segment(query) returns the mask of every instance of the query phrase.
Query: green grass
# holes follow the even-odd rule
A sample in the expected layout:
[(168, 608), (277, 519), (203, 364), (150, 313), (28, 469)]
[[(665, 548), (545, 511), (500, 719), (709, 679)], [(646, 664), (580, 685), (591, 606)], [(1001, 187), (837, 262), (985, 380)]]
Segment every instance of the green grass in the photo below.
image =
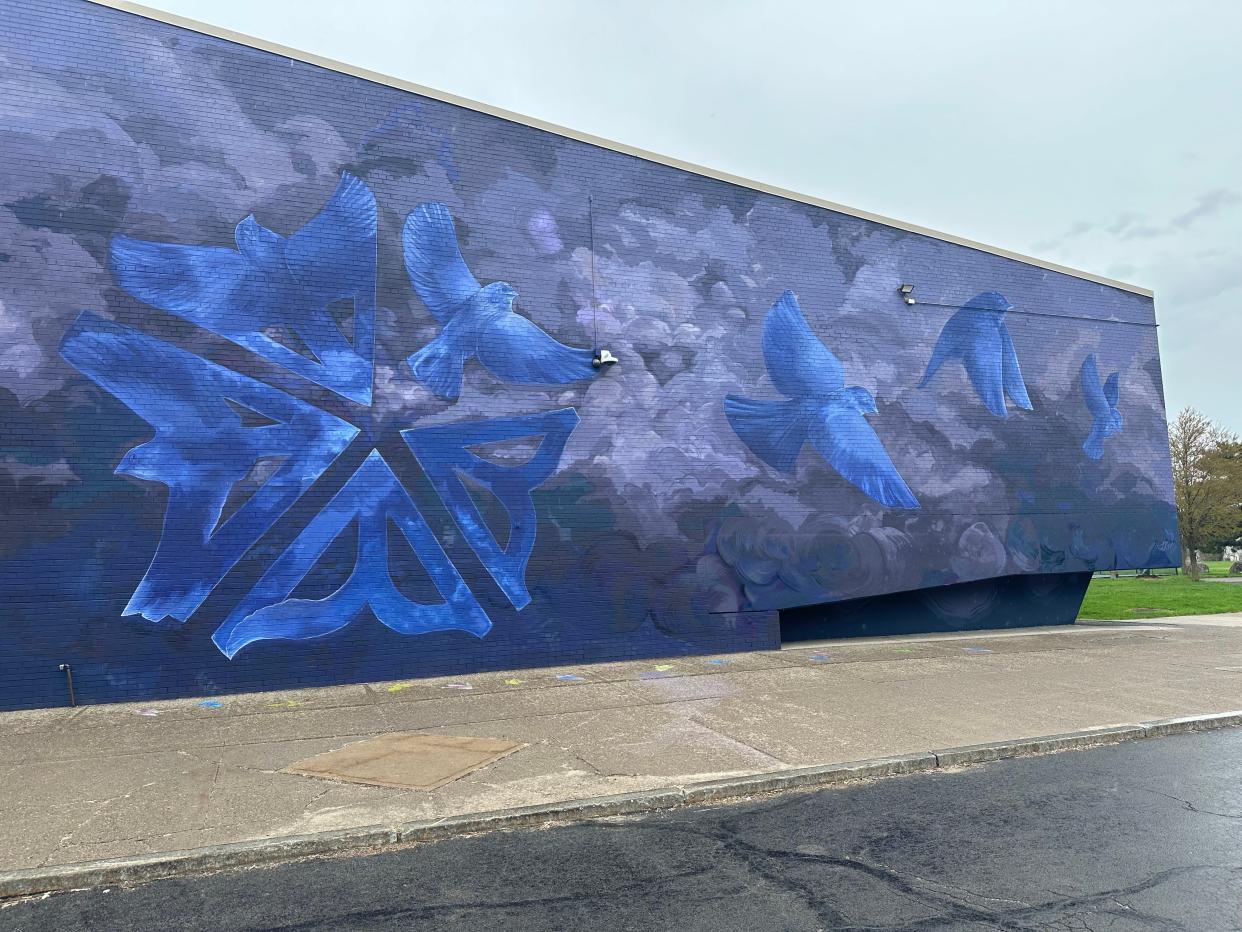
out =
[(1228, 561), (1209, 561), (1204, 564), (1208, 567), (1208, 575), (1213, 576), (1229, 576), (1229, 570), (1232, 564)]
[[(1132, 619), (1229, 612), (1242, 612), (1242, 585), (1207, 581), (1195, 582), (1184, 576), (1160, 576), (1148, 579), (1131, 577), (1113, 578), (1102, 577), (1092, 579), (1078, 617), (1082, 619)], [(1217, 564), (1225, 569), (1212, 575), (1226, 575), (1228, 565)]]

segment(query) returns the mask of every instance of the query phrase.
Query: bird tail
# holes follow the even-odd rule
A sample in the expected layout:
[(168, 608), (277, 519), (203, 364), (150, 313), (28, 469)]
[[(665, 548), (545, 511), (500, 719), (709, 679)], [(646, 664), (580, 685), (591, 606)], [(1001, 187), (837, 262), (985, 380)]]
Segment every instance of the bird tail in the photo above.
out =
[(441, 336), (410, 356), (408, 362), (415, 377), (439, 397), (450, 400), (456, 400), (460, 394), (464, 356), (449, 345)]
[(1102, 433), (1100, 426), (1097, 423), (1092, 429), (1082, 446), (1085, 454), (1092, 460), (1101, 460), (1104, 454), (1104, 449)]
[(758, 401), (728, 394), (724, 402), (726, 416), (733, 430), (757, 456), (770, 465), (782, 471), (790, 472), (808, 435), (807, 417), (798, 401), (791, 400), (775, 401)]
[(921, 389), (926, 387), (929, 383), (945, 360), (949, 357), (950, 353), (945, 340), (942, 334), (936, 345), (923, 377), (917, 387)]

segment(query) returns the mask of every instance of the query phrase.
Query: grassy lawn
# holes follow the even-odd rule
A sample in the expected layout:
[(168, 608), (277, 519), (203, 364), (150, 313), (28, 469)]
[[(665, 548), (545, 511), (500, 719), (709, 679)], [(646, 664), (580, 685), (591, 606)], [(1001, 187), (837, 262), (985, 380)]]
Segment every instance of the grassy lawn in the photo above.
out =
[[(1225, 612), (1242, 612), (1242, 585), (1204, 581), (1196, 583), (1185, 576), (1159, 576), (1152, 579), (1130, 577), (1114, 578), (1095, 578), (1091, 582), (1079, 614), (1080, 619), (1130, 619), (1195, 614), (1211, 614)], [(1212, 575), (1227, 575), (1227, 564), (1212, 565)], [(1224, 568), (1216, 571), (1217, 565)]]

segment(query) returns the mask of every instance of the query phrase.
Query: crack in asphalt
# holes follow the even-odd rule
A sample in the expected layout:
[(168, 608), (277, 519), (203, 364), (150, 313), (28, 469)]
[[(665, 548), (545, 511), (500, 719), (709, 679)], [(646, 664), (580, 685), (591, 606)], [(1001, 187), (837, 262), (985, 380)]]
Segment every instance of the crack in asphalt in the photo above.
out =
[[(463, 916), (473, 913), (494, 913), (498, 911), (565, 904), (582, 904), (585, 900), (575, 893), (543, 897), (532, 897), (473, 904), (425, 904), (415, 907), (360, 910), (351, 911), (338, 917), (357, 921), (382, 920), (425, 920), (447, 915)], [(628, 899), (636, 891), (650, 892), (651, 887), (696, 878), (706, 874), (713, 868), (706, 866), (697, 869), (667, 874), (656, 880), (645, 878), (617, 887), (605, 894), (598, 895), (597, 899), (606, 900)], [(253, 932), (311, 932), (324, 929), (323, 919), (313, 921), (251, 927)]]
[(1189, 801), (1175, 795), (1140, 786), (1140, 790), (1181, 803), (1185, 810), (1193, 813), (1213, 816), (1233, 820), (1242, 820), (1242, 813), (1228, 813), (1215, 810), (1201, 808)]
[[(25, 930), (71, 928), (184, 928), (287, 932), (380, 928), (631, 929), (836, 929), (875, 932), (987, 929), (1008, 932), (1189, 932), (1240, 927), (1242, 887), (1236, 816), (1236, 774), (1242, 765), (1242, 732), (1217, 732), (1100, 748), (1080, 754), (1013, 759), (954, 774), (920, 774), (906, 779), (577, 823), (467, 836), (363, 857), (303, 860), (281, 867), (161, 881), (128, 890), (67, 894), (2, 910)], [(1181, 788), (1193, 774), (1194, 802), (1152, 786)]]

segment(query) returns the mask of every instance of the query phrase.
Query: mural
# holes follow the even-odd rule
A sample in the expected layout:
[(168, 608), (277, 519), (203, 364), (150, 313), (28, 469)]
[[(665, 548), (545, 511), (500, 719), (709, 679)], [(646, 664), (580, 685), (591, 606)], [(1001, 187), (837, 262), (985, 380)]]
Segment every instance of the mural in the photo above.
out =
[(879, 503), (892, 507), (917, 508), (919, 503), (897, 471), (864, 415), (877, 412), (875, 399), (864, 387), (844, 387), (845, 371), (840, 361), (817, 339), (803, 317), (794, 293), (786, 291), (769, 312), (763, 327), (763, 352), (770, 380), (790, 401), (762, 402), (730, 395), (725, 398), (726, 413), (733, 430), (759, 458), (785, 473), (792, 472), (799, 452), (807, 440), (837, 472)]
[[(165, 485), (169, 489), (163, 531), (151, 565), (125, 609), (125, 614), (138, 614), (152, 621), (186, 621), (220, 580), (359, 433), (356, 427), (280, 392), (137, 332), (86, 312), (74, 323), (60, 349), (63, 357), (124, 403), (156, 430), (155, 438), (125, 453), (115, 471)], [(220, 521), (230, 493), (262, 460), (280, 462), (238, 510), (225, 521)], [(261, 426), (246, 426), (247, 413)]]
[(1029, 411), (1033, 409), (1021, 372), (1014, 345), (1004, 321), (1004, 315), (1014, 307), (1000, 292), (988, 291), (974, 297), (952, 316), (940, 334), (919, 387), (925, 389), (946, 360), (960, 359), (974, 389), (989, 411), (1001, 418), (1008, 418), (1006, 397), (1019, 408)]
[[(359, 428), (295, 398), (88, 312), (74, 322), (60, 355), (157, 429), (156, 438), (126, 453), (115, 471), (169, 487), (163, 534), (150, 568), (123, 612), (155, 622), (185, 622), (236, 563), (360, 433)], [(288, 240), (248, 216), (236, 228), (237, 250), (140, 242), (118, 235), (111, 243), (111, 267), (118, 284), (136, 298), (186, 318), (355, 401), (371, 400), (371, 363), (354, 349), (371, 343), (374, 279), (375, 200), (364, 183), (346, 173), (327, 206)], [(492, 624), (379, 451), (374, 450), (222, 623), (211, 638), (227, 658), (257, 640), (318, 638), (344, 628), (366, 607), (382, 625), (405, 635), (456, 629), (484, 636)], [(462, 533), (516, 609), (531, 602), (523, 575), (535, 542), (536, 518), (530, 492), (552, 474), (578, 416), (572, 408), (541, 415), (400, 431)], [(441, 397), (458, 398), (464, 360), (475, 355), (506, 382), (564, 382), (593, 377), (590, 352), (567, 348), (511, 310), (517, 293), (505, 282), (480, 287), (463, 264), (448, 210), (438, 203), (413, 210), (405, 226), (406, 265), (416, 289), (446, 330), (410, 359), (413, 374)], [(358, 557), (342, 587), (322, 599), (291, 598), (291, 594), (333, 542), (356, 525)], [(431, 605), (409, 600), (398, 591), (389, 574), (388, 522), (400, 529), (443, 601)], [(499, 547), (457, 475), (470, 476), (495, 496), (510, 521), (506, 547)], [(531, 460), (519, 466), (498, 467), (469, 451), (471, 445), (530, 436), (541, 440)], [(221, 521), (230, 492), (264, 460), (280, 462), (233, 515)], [(354, 298), (352, 345), (326, 309), (331, 300)], [(267, 334), (296, 334), (309, 356), (299, 355)]]
[(405, 265), (413, 286), (428, 309), (443, 326), (442, 333), (408, 359), (415, 377), (441, 398), (455, 400), (460, 395), (463, 363), (475, 357), (494, 375), (505, 382), (545, 384), (570, 382), (594, 376), (591, 350), (575, 350), (558, 342), (534, 324), (513, 312), (518, 293), (506, 282), (494, 282), (483, 288), (475, 279), (461, 257), (450, 212), (443, 204), (421, 204), (407, 218), (403, 232)]
[[(1159, 360), (1151, 298), (682, 171), (85, 2), (0, 0), (7, 28), (0, 37), (0, 416), (5, 438), (0, 471), (7, 520), (1, 533), (0, 708), (63, 703), (60, 663), (71, 663), (80, 700), (93, 702), (776, 646), (780, 610), (836, 603), (814, 623), (832, 624), (893, 593), (923, 593), (951, 627), (989, 616), (996, 594), (962, 585), (1004, 578), (1036, 607), (1050, 574), (1076, 585), (1091, 569), (1178, 564)], [(620, 360), (608, 370), (591, 366), (601, 348)], [(897, 291), (914, 282), (914, 306)]]
[(1082, 447), (1087, 456), (1097, 461), (1103, 458), (1105, 439), (1121, 431), (1123, 426), (1123, 419), (1118, 409), (1120, 372), (1113, 372), (1101, 387), (1095, 354), (1089, 354), (1083, 362), (1080, 373), (1084, 401), (1093, 419), (1091, 430)]
[[(376, 205), (370, 190), (355, 177), (345, 174), (331, 200), (315, 218), (287, 239), (260, 225), (250, 214), (235, 229), (236, 249), (162, 244), (115, 236), (110, 245), (111, 270), (118, 285), (140, 301), (185, 318), (352, 400), (368, 404), (371, 397), (371, 365), (376, 236)], [(354, 301), (354, 341), (347, 341), (327, 310), (330, 302), (347, 298)], [(297, 350), (279, 340), (296, 340)]]

